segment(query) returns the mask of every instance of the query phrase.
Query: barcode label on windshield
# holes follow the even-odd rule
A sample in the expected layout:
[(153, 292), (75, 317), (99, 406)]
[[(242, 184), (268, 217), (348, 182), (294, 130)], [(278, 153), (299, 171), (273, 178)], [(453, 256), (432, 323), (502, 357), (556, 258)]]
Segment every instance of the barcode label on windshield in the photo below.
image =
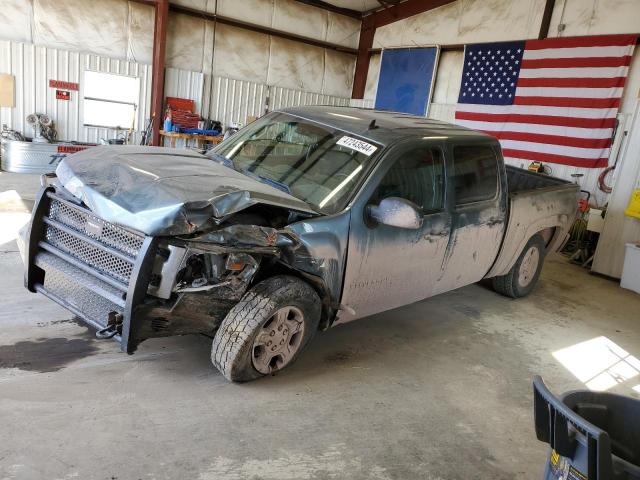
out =
[(337, 145), (340, 145), (354, 150), (364, 154), (364, 155), (369, 156), (373, 154), (377, 149), (377, 147), (373, 145), (363, 141), (348, 136), (344, 136), (337, 141)]

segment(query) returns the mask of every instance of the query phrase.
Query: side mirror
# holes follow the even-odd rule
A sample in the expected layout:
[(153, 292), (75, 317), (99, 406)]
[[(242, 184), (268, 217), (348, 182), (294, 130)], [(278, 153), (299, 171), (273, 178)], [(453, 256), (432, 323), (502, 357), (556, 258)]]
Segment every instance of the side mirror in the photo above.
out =
[(417, 229), (421, 227), (423, 222), (423, 217), (417, 206), (412, 202), (408, 200), (396, 197), (389, 197), (380, 201), (380, 205), (367, 205), (367, 213), (370, 218), (377, 223), (406, 229)]

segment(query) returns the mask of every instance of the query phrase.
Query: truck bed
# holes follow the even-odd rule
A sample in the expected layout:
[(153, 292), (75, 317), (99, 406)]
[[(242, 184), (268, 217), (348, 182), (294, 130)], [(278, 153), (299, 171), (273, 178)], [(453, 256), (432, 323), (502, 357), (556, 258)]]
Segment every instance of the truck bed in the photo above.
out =
[(563, 243), (570, 227), (576, 216), (579, 193), (579, 185), (565, 180), (507, 165), (505, 166), (508, 190), (509, 210), (507, 229), (497, 259), (486, 277), (492, 277), (506, 274), (515, 263), (531, 237), (538, 232), (544, 231), (548, 234), (547, 251), (557, 251)]
[(559, 178), (533, 172), (523, 169), (508, 165), (505, 166), (507, 176), (508, 190), (509, 194), (531, 190), (537, 190), (543, 188), (567, 185), (573, 183)]

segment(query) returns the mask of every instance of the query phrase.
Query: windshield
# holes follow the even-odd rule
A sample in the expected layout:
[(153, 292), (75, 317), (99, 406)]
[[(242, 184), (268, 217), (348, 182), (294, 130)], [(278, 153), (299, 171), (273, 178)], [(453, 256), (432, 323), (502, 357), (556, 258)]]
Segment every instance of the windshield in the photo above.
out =
[(328, 214), (337, 212), (344, 208), (350, 193), (362, 176), (380, 147), (337, 129), (308, 121), (291, 115), (280, 113), (271, 113), (254, 122), (238, 133), (210, 151), (207, 155), (237, 170), (280, 189), (309, 204), (315, 209)]

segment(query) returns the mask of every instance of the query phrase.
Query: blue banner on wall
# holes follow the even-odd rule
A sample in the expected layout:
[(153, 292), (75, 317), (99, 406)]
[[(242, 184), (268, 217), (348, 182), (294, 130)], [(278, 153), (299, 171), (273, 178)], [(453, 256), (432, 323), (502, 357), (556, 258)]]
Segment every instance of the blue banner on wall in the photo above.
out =
[(423, 116), (427, 113), (438, 54), (438, 47), (383, 49), (375, 105), (375, 109), (403, 112)]

